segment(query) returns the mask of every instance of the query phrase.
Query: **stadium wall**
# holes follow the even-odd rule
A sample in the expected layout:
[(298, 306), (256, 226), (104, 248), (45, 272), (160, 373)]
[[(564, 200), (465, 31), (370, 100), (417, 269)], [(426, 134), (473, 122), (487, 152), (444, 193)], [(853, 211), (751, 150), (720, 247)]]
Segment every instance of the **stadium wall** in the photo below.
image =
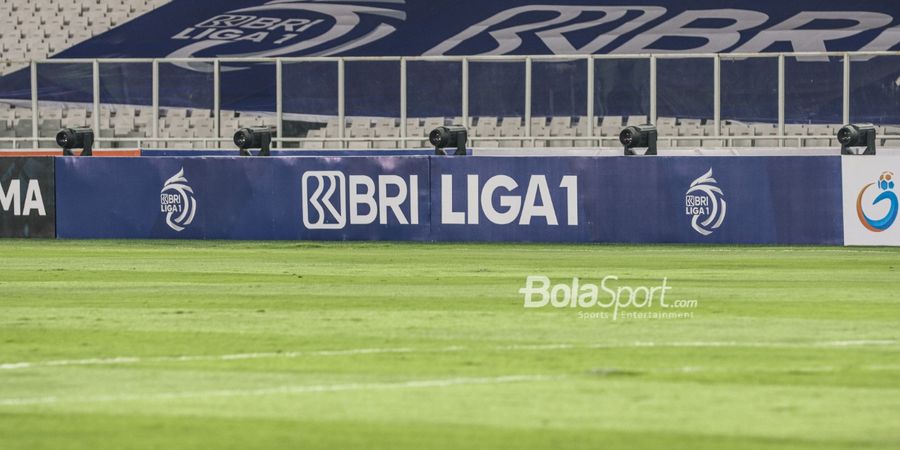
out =
[(747, 244), (843, 244), (842, 158), (834, 156), (808, 157), (531, 157), (437, 157), (421, 156), (237, 158), (231, 157), (56, 158), (57, 237), (68, 238), (262, 239), (569, 242), (690, 243)]

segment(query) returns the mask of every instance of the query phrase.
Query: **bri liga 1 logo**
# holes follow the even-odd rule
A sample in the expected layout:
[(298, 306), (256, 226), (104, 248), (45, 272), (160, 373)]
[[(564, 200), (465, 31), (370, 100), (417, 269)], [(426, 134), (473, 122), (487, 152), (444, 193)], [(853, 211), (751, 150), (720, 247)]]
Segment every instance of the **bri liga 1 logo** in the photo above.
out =
[(713, 176), (713, 171), (711, 167), (707, 172), (693, 181), (685, 195), (685, 215), (690, 216), (692, 228), (698, 233), (704, 236), (708, 236), (721, 226), (726, 216), (727, 206), (723, 192), (719, 186), (717, 181)]
[[(898, 198), (894, 190), (895, 184), (893, 172), (886, 171), (881, 174), (876, 182), (866, 184), (859, 192), (856, 203), (856, 209), (858, 217), (862, 225), (871, 232), (882, 232), (890, 228), (893, 224), (898, 214)], [(875, 193), (875, 197), (869, 205), (874, 206), (887, 200), (889, 209), (881, 218), (875, 219), (871, 218), (866, 212), (864, 205), (864, 197), (870, 198)], [(876, 186), (877, 190), (867, 195), (867, 193), (872, 186)]]
[(173, 230), (177, 232), (182, 231), (193, 222), (197, 208), (197, 203), (194, 197), (193, 189), (188, 185), (188, 181), (184, 175), (184, 170), (182, 167), (177, 173), (166, 181), (163, 186), (160, 193), (160, 212), (165, 214), (166, 224)]

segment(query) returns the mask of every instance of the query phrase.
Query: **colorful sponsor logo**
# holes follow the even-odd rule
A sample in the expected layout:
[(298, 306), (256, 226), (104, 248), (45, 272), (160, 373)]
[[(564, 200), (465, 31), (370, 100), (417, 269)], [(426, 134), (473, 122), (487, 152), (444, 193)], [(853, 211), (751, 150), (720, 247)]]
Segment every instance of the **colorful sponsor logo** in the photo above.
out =
[[(896, 194), (893, 190), (895, 186), (894, 173), (887, 171), (881, 174), (876, 182), (866, 184), (859, 192), (856, 203), (856, 209), (858, 217), (862, 225), (871, 232), (882, 232), (888, 229), (893, 225), (898, 213), (898, 199)], [(866, 193), (872, 186), (876, 186), (879, 191), (880, 191), (871, 203), (872, 207), (886, 200), (889, 202), (889, 209), (887, 213), (879, 219), (874, 219), (868, 216), (863, 205), (864, 201), (863, 199)]]

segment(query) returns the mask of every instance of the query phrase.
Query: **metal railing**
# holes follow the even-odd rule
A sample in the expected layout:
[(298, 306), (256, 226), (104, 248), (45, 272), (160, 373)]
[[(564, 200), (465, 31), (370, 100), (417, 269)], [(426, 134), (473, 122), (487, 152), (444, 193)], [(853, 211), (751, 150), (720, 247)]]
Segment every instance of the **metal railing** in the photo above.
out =
[[(649, 61), (649, 122), (657, 123), (657, 61), (664, 59), (708, 59), (713, 61), (713, 126), (715, 136), (659, 136), (662, 141), (671, 143), (682, 140), (719, 141), (726, 143), (736, 140), (777, 140), (782, 147), (789, 140), (822, 139), (834, 137), (791, 134), (785, 133), (785, 58), (842, 58), (843, 67), (842, 90), (842, 123), (850, 123), (851, 61), (855, 58), (900, 57), (900, 51), (879, 51), (874, 52), (817, 52), (694, 54), (690, 53), (575, 55), (536, 55), (530, 56), (508, 55), (392, 57), (294, 57), (272, 58), (112, 58), (90, 59), (49, 59), (30, 61), (6, 61), (13, 63), (26, 63), (30, 65), (32, 127), (31, 137), (0, 137), (0, 142), (31, 142), (34, 148), (40, 148), (40, 142), (54, 141), (54, 137), (40, 137), (39, 132), (39, 113), (38, 64), (92, 64), (92, 119), (96, 142), (135, 142), (139, 148), (149, 143), (182, 142), (218, 143), (231, 141), (231, 137), (221, 137), (221, 65), (231, 63), (252, 63), (275, 64), (275, 118), (278, 134), (272, 141), (278, 146), (288, 143), (301, 143), (310, 141), (336, 143), (342, 149), (356, 142), (400, 142), (423, 141), (424, 136), (409, 136), (407, 132), (407, 63), (415, 61), (436, 62), (459, 62), (461, 67), (461, 116), (464, 123), (469, 125), (469, 64), (473, 62), (521, 62), (525, 64), (523, 136), (477, 136), (470, 129), (470, 141), (523, 141), (534, 146), (536, 142), (554, 140), (575, 141), (602, 146), (605, 141), (617, 140), (618, 136), (605, 136), (595, 133), (595, 60), (627, 60), (641, 59)], [(776, 135), (740, 136), (722, 134), (721, 99), (721, 61), (740, 60), (752, 58), (777, 59), (777, 91), (778, 111)], [(352, 138), (346, 136), (345, 63), (350, 62), (376, 62), (397, 62), (400, 66), (400, 103), (399, 136)], [(531, 123), (532, 87), (532, 63), (548, 61), (586, 61), (586, 115), (588, 119), (585, 136), (534, 136)], [(283, 81), (284, 65), (305, 62), (329, 62), (337, 64), (337, 119), (339, 124), (337, 137), (284, 137), (284, 114)], [(160, 98), (160, 64), (174, 64), (207, 63), (213, 66), (213, 137), (160, 137)], [(152, 68), (152, 135), (148, 137), (101, 137), (100, 64), (150, 64)]]

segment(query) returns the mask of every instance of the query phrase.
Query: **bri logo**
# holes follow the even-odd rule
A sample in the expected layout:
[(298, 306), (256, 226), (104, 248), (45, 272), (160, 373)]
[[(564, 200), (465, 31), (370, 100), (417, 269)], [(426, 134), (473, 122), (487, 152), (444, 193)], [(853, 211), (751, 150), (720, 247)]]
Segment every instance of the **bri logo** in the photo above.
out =
[(713, 171), (710, 167), (708, 172), (693, 181), (685, 196), (685, 214), (692, 217), (691, 224), (694, 230), (703, 236), (707, 236), (720, 227), (725, 219), (727, 206), (722, 190), (717, 186), (717, 181), (713, 176)]
[[(898, 214), (898, 200), (897, 196), (893, 190), (895, 185), (893, 172), (885, 171), (879, 177), (877, 183), (870, 183), (866, 185), (860, 190), (857, 198), (856, 207), (858, 217), (863, 226), (867, 229), (873, 232), (883, 232), (892, 226)], [(874, 206), (887, 199), (889, 203), (889, 210), (881, 219), (873, 219), (868, 216), (864, 210), (863, 205), (863, 198), (868, 189), (874, 185), (881, 191), (870, 204)]]
[(343, 229), (348, 225), (368, 225), (377, 222), (382, 225), (392, 224), (415, 225), (419, 224), (419, 194), (418, 175), (409, 175), (408, 179), (397, 175), (380, 175), (373, 177), (362, 175), (346, 175), (340, 171), (305, 171), (301, 177), (302, 191), (302, 217), (304, 226), (308, 229)]
[(166, 222), (169, 227), (177, 232), (183, 231), (194, 219), (197, 208), (197, 205), (192, 188), (188, 185), (188, 181), (184, 176), (184, 170), (182, 167), (179, 172), (167, 180), (164, 184), (160, 194), (160, 212), (166, 214)]

